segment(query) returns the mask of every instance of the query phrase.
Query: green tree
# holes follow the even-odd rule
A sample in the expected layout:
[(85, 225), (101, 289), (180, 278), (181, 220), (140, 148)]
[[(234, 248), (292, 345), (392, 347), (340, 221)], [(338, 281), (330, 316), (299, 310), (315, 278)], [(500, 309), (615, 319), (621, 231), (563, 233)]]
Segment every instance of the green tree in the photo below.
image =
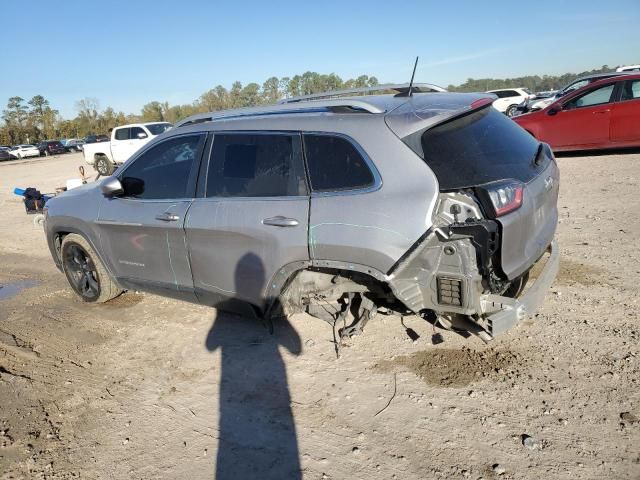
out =
[(158, 121), (165, 121), (165, 109), (163, 104), (157, 101), (153, 101), (143, 106), (141, 115), (143, 121), (147, 122)]

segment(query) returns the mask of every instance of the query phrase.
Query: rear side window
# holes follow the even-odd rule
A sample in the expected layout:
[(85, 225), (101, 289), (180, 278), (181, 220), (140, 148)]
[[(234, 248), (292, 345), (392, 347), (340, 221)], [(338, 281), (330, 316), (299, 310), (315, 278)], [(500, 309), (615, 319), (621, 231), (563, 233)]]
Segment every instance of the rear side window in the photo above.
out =
[(422, 157), (437, 177), (441, 190), (446, 191), (475, 186), (502, 179), (515, 179), (528, 183), (546, 164), (536, 166), (534, 162), (540, 144), (534, 138), (506, 116), (493, 108), (485, 108), (422, 132), (418, 132), (402, 139)]
[(640, 99), (640, 80), (635, 80), (633, 81), (628, 81), (624, 82), (624, 84), (622, 92), (622, 96), (621, 100), (624, 101), (629, 100)]
[(292, 134), (237, 134), (215, 133), (207, 177), (206, 197), (266, 197), (306, 195), (306, 188), (300, 140), (300, 136)]
[(357, 189), (369, 187), (374, 184), (374, 177), (368, 165), (360, 153), (351, 142), (344, 138), (330, 135), (304, 134), (304, 147), (312, 190), (316, 192), (326, 192)]
[(131, 165), (127, 167), (120, 179), (126, 196), (133, 198), (146, 199), (178, 199), (190, 197), (189, 180), (198, 161), (205, 141), (205, 135), (192, 135), (176, 137), (165, 141), (154, 146), (135, 159)]
[(128, 140), (129, 138), (129, 129), (127, 128), (123, 128), (121, 129), (117, 129), (115, 132), (115, 139), (118, 140)]

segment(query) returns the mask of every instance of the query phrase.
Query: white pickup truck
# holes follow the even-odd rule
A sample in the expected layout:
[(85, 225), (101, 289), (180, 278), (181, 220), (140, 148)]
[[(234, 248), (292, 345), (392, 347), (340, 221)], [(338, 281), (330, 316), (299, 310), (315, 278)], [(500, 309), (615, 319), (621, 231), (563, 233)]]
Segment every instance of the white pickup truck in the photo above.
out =
[(172, 127), (172, 124), (165, 122), (153, 122), (149, 123), (130, 124), (117, 127), (112, 130), (110, 142), (104, 142), (85, 144), (83, 147), (83, 153), (85, 160), (88, 164), (93, 165), (95, 170), (101, 175), (106, 176), (111, 175), (118, 164), (122, 164), (127, 160), (136, 152), (153, 138), (159, 135)]

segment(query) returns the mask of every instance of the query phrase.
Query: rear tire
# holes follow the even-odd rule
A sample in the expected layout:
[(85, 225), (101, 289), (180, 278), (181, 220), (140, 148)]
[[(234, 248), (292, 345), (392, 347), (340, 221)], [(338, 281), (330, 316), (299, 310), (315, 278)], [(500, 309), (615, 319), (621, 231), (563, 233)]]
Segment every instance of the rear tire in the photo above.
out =
[(114, 164), (105, 156), (99, 156), (95, 161), (95, 168), (98, 173), (102, 176), (110, 176), (114, 172), (115, 168)]
[(61, 247), (61, 261), (64, 272), (71, 287), (85, 302), (94, 303), (104, 303), (120, 295), (123, 291), (111, 278), (98, 256), (85, 238), (76, 234), (70, 234), (64, 237)]

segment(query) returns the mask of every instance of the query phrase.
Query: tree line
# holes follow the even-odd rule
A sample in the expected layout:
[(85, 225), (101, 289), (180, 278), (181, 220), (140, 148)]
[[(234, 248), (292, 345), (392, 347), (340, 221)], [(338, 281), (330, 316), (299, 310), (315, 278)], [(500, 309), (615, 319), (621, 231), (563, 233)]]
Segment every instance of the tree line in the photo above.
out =
[[(375, 86), (380, 84), (375, 76), (362, 75), (354, 79), (344, 80), (335, 74), (320, 74), (313, 71), (291, 77), (272, 77), (260, 84), (253, 82), (243, 86), (238, 80), (228, 89), (220, 85), (203, 93), (199, 98), (189, 104), (171, 105), (167, 102), (153, 101), (144, 105), (139, 114), (126, 114), (109, 107), (101, 109), (99, 101), (94, 98), (85, 98), (75, 103), (77, 114), (74, 119), (65, 119), (60, 116), (59, 111), (51, 107), (50, 102), (40, 94), (28, 100), (18, 96), (10, 97), (2, 115), (3, 124), (0, 128), (0, 145), (12, 145), (22, 143), (34, 143), (43, 139), (80, 138), (90, 134), (102, 134), (119, 125), (137, 122), (165, 121), (173, 123), (195, 113), (270, 104), (282, 98), (342, 89)], [(604, 65), (599, 69), (578, 73), (568, 73), (561, 75), (527, 76), (508, 79), (469, 79), (461, 85), (449, 85), (447, 90), (461, 92), (484, 91), (501, 88), (524, 87), (534, 91), (541, 91), (559, 88), (580, 76), (594, 73), (610, 71), (610, 67)]]

